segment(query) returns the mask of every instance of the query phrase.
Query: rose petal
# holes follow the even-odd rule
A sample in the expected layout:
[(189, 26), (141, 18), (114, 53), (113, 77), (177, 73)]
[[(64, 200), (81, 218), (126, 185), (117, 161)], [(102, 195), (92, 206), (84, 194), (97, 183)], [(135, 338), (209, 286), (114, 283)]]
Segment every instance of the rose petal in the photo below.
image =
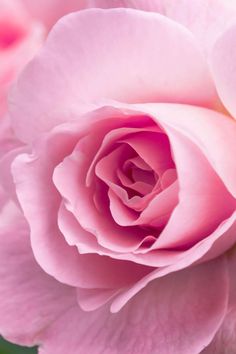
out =
[(114, 9), (105, 11), (97, 9), (93, 9), (66, 16), (53, 28), (41, 53), (28, 65), (17, 84), (11, 98), (11, 115), (17, 135), (24, 141), (33, 141), (39, 132), (46, 131), (63, 121), (71, 119), (72, 113), (90, 110), (92, 103), (96, 104), (99, 100), (113, 99), (125, 102), (153, 102), (162, 101), (182, 102), (207, 106), (215, 106), (217, 99), (207, 66), (192, 36), (186, 29), (170, 20), (157, 14), (124, 9)]
[(199, 353), (212, 339), (219, 327), (226, 312), (228, 283), (226, 267), (222, 259), (177, 273), (154, 282), (141, 292), (117, 314), (110, 314), (106, 307), (92, 312), (86, 313), (74, 308), (54, 323), (41, 337), (43, 344), (39, 351), (40, 354), (47, 354), (56, 350), (57, 354), (72, 353), (139, 353), (151, 354), (159, 350), (161, 354), (177, 353), (186, 354)]
[[(170, 127), (192, 141), (204, 154), (225, 185), (232, 194), (236, 196), (236, 166), (234, 162), (234, 157), (236, 154), (236, 146), (235, 142), (236, 132), (236, 125), (234, 121), (226, 115), (210, 110), (199, 107), (195, 107), (186, 105), (166, 104), (143, 105), (142, 110), (149, 114), (167, 129)], [(139, 109), (135, 105), (133, 108)]]
[(236, 347), (236, 319), (235, 321), (236, 314), (235, 310), (231, 311), (226, 315), (223, 323), (216, 334), (214, 338), (208, 346), (200, 353), (203, 354), (228, 354), (235, 353)]
[(232, 22), (236, 20), (236, 5), (234, 1), (214, 0), (213, 4), (211, 0), (200, 0), (196, 1), (182, 0), (174, 1), (176, 0), (124, 0), (119, 2), (115, 0), (104, 1), (100, 0), (93, 0), (92, 2), (95, 6), (107, 8), (112, 7), (129, 7), (142, 10), (157, 12), (181, 24), (191, 31), (205, 51), (209, 53), (217, 38)]
[(38, 343), (38, 337), (40, 333), (66, 310), (76, 303), (75, 291), (74, 289), (63, 285), (42, 271), (34, 259), (30, 244), (29, 231), (28, 227), (20, 211), (10, 202), (5, 205), (5, 209), (1, 213), (0, 234), (0, 274), (1, 278), (0, 287), (0, 331), (2, 335), (9, 340), (22, 345), (34, 345)]
[(236, 119), (236, 106), (234, 94), (236, 87), (236, 48), (235, 44), (236, 42), (235, 38), (236, 32), (236, 25), (232, 25), (227, 31), (225, 31), (222, 35), (217, 41), (212, 51), (211, 56), (211, 64), (213, 76), (216, 86), (217, 90), (222, 101), (225, 106), (233, 116)]
[(179, 186), (179, 201), (168, 222), (168, 223), (155, 244), (157, 248), (182, 247), (187, 247), (191, 246), (198, 241), (212, 233), (215, 229), (224, 219), (228, 218), (235, 209), (236, 201), (228, 191), (212, 167), (199, 149), (181, 134), (168, 130), (168, 134), (171, 142), (177, 168)]
[[(169, 263), (170, 265), (155, 270), (143, 278), (132, 287), (128, 288), (117, 297), (114, 301), (111, 307), (112, 312), (116, 312), (120, 310), (129, 300), (149, 283), (153, 280), (167, 275), (168, 274), (189, 267), (193, 264), (197, 262), (199, 263), (204, 261), (204, 257), (211, 248), (213, 246), (217, 244), (221, 240), (225, 238), (225, 242), (223, 249), (223, 253), (228, 248), (232, 247), (232, 239), (236, 240), (235, 239), (236, 221), (236, 212), (234, 212), (230, 218), (222, 223), (210, 236), (200, 242), (190, 249), (184, 252), (177, 253), (168, 254), (164, 255), (163, 260), (165, 260), (165, 257), (170, 257), (171, 262)], [(155, 258), (156, 254), (150, 252), (146, 255), (142, 255), (144, 257), (138, 257), (145, 263), (145, 256), (147, 257), (146, 265), (149, 258), (149, 262), (152, 255), (153, 259), (153, 265), (155, 262)], [(215, 252), (214, 257), (219, 256), (222, 252)], [(161, 257), (161, 252), (159, 251)]]
[(228, 263), (229, 281), (230, 288), (229, 297), (228, 312), (225, 318), (223, 323), (219, 329), (210, 345), (201, 353), (203, 354), (212, 354), (210, 353), (219, 354), (227, 354), (234, 353), (236, 348), (236, 316), (235, 318), (236, 312), (236, 284), (235, 277), (236, 255), (236, 251), (235, 246), (227, 253), (228, 259)]
[(100, 307), (104, 305), (116, 295), (120, 292), (120, 289), (87, 289), (77, 288), (77, 299), (80, 306), (84, 311), (93, 311)]

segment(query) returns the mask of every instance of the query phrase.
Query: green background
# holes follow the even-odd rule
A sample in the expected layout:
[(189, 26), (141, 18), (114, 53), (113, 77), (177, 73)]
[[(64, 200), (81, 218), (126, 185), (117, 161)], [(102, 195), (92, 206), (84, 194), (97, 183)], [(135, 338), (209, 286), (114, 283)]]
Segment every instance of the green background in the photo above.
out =
[(6, 341), (4, 341), (1, 337), (0, 339), (0, 354), (37, 354), (37, 349), (35, 348), (27, 348), (14, 345)]

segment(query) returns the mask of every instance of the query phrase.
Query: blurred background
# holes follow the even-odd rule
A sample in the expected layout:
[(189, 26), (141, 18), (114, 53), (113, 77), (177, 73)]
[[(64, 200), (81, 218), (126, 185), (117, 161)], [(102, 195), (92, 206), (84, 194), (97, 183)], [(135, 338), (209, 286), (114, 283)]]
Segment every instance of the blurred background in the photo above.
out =
[(37, 354), (37, 348), (27, 348), (14, 345), (4, 340), (0, 337), (0, 354)]

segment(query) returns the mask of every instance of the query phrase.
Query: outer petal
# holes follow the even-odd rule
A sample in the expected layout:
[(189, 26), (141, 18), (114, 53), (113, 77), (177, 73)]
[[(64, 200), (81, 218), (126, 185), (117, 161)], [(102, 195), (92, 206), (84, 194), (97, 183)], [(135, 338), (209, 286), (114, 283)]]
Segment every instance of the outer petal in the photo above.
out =
[(213, 340), (207, 348), (200, 353), (202, 354), (232, 354), (236, 352), (236, 322), (235, 317), (236, 319), (236, 313), (235, 311), (231, 311), (231, 312), (227, 314), (224, 321), (216, 335)]
[(0, 286), (0, 333), (9, 340), (24, 345), (34, 345), (38, 343), (38, 336), (51, 322), (67, 309), (76, 303), (75, 291), (73, 288), (65, 286), (55, 280), (42, 271), (34, 259), (30, 244), (29, 233), (28, 227), (23, 217), (15, 206), (11, 202), (6, 204), (1, 213), (0, 234), (0, 275), (1, 279)]
[(177, 273), (152, 283), (138, 295), (117, 314), (110, 314), (106, 307), (93, 312), (85, 313), (73, 308), (51, 326), (41, 337), (42, 346), (39, 350), (39, 354), (50, 354), (54, 351), (58, 354), (73, 354), (86, 353), (101, 354), (140, 353), (151, 354), (155, 353), (168, 354), (172, 353), (191, 354), (197, 354), (210, 342), (221, 323), (225, 314), (227, 303), (228, 282), (225, 264), (223, 258), (218, 260)]
[(236, 282), (235, 278), (236, 256), (236, 250), (234, 246), (228, 254), (228, 266), (230, 286), (229, 299), (228, 312), (224, 320), (224, 321), (210, 345), (201, 353), (204, 354), (230, 354), (236, 352)]
[(215, 81), (217, 90), (222, 101), (225, 106), (233, 116), (236, 120), (236, 103), (235, 99), (236, 81), (236, 25), (233, 25), (219, 38), (215, 45), (211, 54), (211, 64), (213, 77)]
[(183, 0), (125, 0), (119, 2), (114, 0), (107, 1), (95, 0), (91, 3), (99, 7), (116, 7), (124, 6), (148, 11), (152, 11), (160, 13), (183, 25), (192, 32), (202, 47), (208, 52), (211, 48), (217, 38), (236, 18), (236, 4), (234, 0), (199, 0), (195, 1)]
[(53, 29), (43, 50), (27, 67), (17, 85), (11, 99), (11, 113), (15, 129), (19, 137), (25, 141), (32, 141), (38, 133), (49, 129), (63, 121), (71, 119), (74, 112), (91, 109), (91, 104), (95, 104), (104, 99), (113, 99), (125, 102), (181, 102), (208, 106), (217, 104), (217, 99), (208, 69), (203, 57), (192, 36), (185, 28), (157, 14), (125, 9), (114, 9), (105, 11), (97, 9), (92, 9), (69, 15), (62, 19)]

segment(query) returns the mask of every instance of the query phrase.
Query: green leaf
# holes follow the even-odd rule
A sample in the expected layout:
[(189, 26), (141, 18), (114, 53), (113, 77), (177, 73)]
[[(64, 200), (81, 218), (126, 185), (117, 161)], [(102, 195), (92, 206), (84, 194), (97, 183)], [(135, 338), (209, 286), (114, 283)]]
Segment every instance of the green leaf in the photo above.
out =
[(15, 345), (4, 340), (5, 339), (0, 338), (0, 354), (37, 354), (37, 349), (36, 347), (32, 348), (28, 348)]

